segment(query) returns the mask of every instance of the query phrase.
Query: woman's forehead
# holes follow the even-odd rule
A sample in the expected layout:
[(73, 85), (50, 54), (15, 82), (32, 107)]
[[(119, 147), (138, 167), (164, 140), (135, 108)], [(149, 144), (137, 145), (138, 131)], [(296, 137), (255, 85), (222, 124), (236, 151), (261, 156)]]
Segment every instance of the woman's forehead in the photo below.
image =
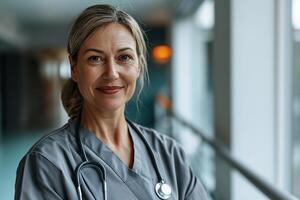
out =
[(116, 23), (110, 23), (110, 24), (100, 27), (93, 31), (86, 39), (83, 43), (82, 46), (83, 49), (90, 48), (97, 48), (112, 49), (116, 50), (122, 48), (122, 49), (126, 48), (130, 48), (134, 50), (136, 49), (136, 42), (132, 34), (128, 29), (126, 26)]

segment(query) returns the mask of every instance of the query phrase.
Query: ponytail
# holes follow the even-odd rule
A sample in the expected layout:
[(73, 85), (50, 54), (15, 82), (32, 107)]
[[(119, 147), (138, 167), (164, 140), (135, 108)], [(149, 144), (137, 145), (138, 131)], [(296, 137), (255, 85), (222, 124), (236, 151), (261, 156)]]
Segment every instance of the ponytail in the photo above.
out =
[(78, 117), (81, 111), (83, 103), (83, 98), (79, 90), (76, 82), (75, 82), (70, 78), (64, 85), (62, 89), (61, 96), (62, 103), (67, 113), (70, 118), (74, 118)]

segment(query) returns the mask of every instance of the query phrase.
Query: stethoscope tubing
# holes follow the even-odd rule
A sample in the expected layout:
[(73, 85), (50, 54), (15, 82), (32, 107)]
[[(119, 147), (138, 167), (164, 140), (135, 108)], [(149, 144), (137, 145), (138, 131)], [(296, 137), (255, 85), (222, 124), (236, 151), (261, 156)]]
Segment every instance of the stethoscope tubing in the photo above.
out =
[(154, 153), (152, 149), (144, 136), (139, 128), (134, 125), (130, 120), (126, 119), (128, 124), (135, 130), (135, 132), (139, 134), (140, 138), (142, 139), (148, 150), (150, 152), (151, 160), (154, 165), (155, 170), (158, 176), (158, 180), (163, 180), (162, 176), (158, 167)]
[(101, 173), (102, 183), (103, 181), (102, 188), (102, 192), (104, 196), (104, 200), (107, 200), (107, 190), (106, 171), (104, 167), (99, 163), (94, 161), (90, 162), (89, 161), (85, 161), (78, 165), (78, 166), (75, 171), (76, 177), (76, 182), (78, 195), (80, 199), (81, 200), (82, 200), (82, 194), (81, 187), (80, 182), (81, 184), (80, 177), (81, 179), (80, 174), (81, 174), (80, 172), (85, 168), (95, 168), (97, 172), (99, 172)]

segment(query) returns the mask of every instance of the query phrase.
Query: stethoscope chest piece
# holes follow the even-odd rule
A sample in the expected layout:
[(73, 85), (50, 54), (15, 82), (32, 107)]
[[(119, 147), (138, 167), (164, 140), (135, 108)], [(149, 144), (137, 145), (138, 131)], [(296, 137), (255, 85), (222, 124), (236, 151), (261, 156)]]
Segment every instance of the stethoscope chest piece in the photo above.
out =
[(165, 200), (170, 198), (172, 194), (172, 190), (170, 186), (171, 185), (169, 185), (163, 181), (158, 182), (155, 186), (155, 189), (157, 196), (161, 199)]

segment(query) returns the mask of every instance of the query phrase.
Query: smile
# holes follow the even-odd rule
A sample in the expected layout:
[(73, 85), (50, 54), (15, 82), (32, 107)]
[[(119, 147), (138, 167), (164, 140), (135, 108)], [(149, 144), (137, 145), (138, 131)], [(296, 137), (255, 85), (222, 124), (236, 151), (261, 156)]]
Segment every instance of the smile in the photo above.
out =
[(97, 90), (105, 94), (112, 95), (110, 94), (115, 94), (122, 90), (124, 87), (122, 86), (104, 86), (97, 88)]

